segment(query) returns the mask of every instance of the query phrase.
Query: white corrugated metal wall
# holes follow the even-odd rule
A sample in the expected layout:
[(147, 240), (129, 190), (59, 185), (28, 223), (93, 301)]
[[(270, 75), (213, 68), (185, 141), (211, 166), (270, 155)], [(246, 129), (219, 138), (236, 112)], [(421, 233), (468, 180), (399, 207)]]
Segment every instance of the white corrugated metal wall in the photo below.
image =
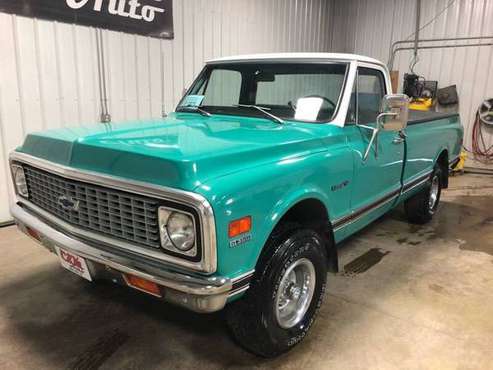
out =
[[(173, 3), (175, 40), (161, 40), (109, 31), (102, 32), (107, 76), (109, 112), (113, 121), (141, 118), (160, 117), (163, 101), (166, 111), (173, 110), (185, 87), (189, 85), (206, 60), (214, 57), (257, 52), (304, 51), (326, 51), (330, 49), (332, 1), (318, 0), (180, 0)], [(7, 158), (10, 151), (20, 144), (27, 132), (98, 121), (101, 113), (97, 61), (96, 29), (91, 28), (25, 18), (0, 13), (0, 222), (9, 220), (8, 204), (12, 197)], [(161, 69), (165, 76), (161, 80)]]
[[(336, 0), (334, 6), (334, 15), (333, 49), (337, 50), (371, 56), (387, 63), (391, 43), (399, 40), (414, 39), (416, 0)], [(460, 102), (460, 115), (465, 128), (465, 146), (471, 148), (471, 130), (476, 111), (483, 99), (493, 97), (493, 46), (448, 49), (419, 50), (419, 61), (415, 67), (416, 73), (429, 79), (439, 81), (439, 86), (457, 85)], [(493, 0), (427, 0), (422, 2), (420, 27), (426, 26), (420, 31), (420, 38), (431, 38), (483, 36), (493, 36)], [(399, 71), (400, 87), (404, 73), (408, 72), (413, 55), (412, 51), (398, 52), (393, 69)], [(489, 131), (488, 139), (489, 145), (493, 144), (493, 130)], [(429, 23), (437, 14), (438, 16), (433, 22)]]

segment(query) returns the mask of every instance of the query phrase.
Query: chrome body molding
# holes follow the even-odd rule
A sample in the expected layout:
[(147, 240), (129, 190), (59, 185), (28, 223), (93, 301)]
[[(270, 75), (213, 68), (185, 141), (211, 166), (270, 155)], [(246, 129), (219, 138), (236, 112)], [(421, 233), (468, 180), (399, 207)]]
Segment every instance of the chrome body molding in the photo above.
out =
[(422, 175), (415, 179), (408, 182), (398, 189), (393, 191), (376, 201), (372, 203), (362, 207), (356, 210), (345, 216), (341, 217), (337, 219), (332, 222), (333, 231), (337, 231), (357, 221), (369, 213), (379, 208), (400, 196), (405, 193), (410, 191), (426, 183), (430, 178), (432, 171), (428, 171), (428, 172)]
[(459, 155), (455, 157), (449, 161), (449, 169), (454, 169), (459, 162), (460, 160), (460, 155)]
[(357, 210), (356, 210), (345, 216), (339, 218), (333, 221), (332, 224), (334, 231), (337, 231), (357, 221), (369, 213), (379, 208), (398, 197), (400, 193), (400, 188), (394, 191), (374, 202)]
[(403, 194), (412, 190), (424, 184), (429, 180), (430, 180), (430, 176), (433, 171), (428, 171), (428, 172), (411, 181), (403, 185), (401, 194)]
[(51, 221), (72, 234), (98, 241), (110, 245), (115, 248), (123, 249), (155, 259), (196, 271), (211, 273), (215, 272), (217, 267), (216, 229), (213, 209), (209, 202), (200, 194), (142, 182), (112, 176), (89, 171), (75, 169), (61, 165), (26, 154), (18, 152), (12, 152), (9, 159), (10, 163), (24, 163), (63, 177), (109, 188), (175, 202), (189, 206), (196, 210), (199, 216), (201, 226), (202, 252), (202, 260), (197, 262), (190, 261), (166, 254), (165, 251), (154, 251), (135, 244), (115, 239), (96, 233), (87, 231), (74, 227), (34, 205), (19, 195), (18, 200)]
[(236, 295), (245, 291), (249, 288), (251, 279), (253, 278), (253, 275), (255, 270), (251, 270), (232, 279), (232, 289), (229, 293), (229, 297), (235, 296)]
[(449, 160), (449, 164), (452, 164), (456, 161), (460, 159), (460, 155), (458, 155)]
[(225, 305), (233, 286), (232, 280), (224, 277), (218, 277), (196, 276), (152, 266), (144, 261), (140, 261), (129, 257), (115, 254), (95, 247), (55, 229), (39, 219), (36, 215), (32, 214), (18, 204), (14, 204), (11, 208), (11, 212), (20, 230), (28, 234), (26, 227), (36, 230), (41, 235), (41, 244), (54, 253), (55, 246), (60, 247), (68, 251), (85, 258), (91, 272), (97, 277), (97, 271), (103, 268), (118, 273), (128, 273), (154, 282), (164, 288), (163, 299), (197, 312), (213, 312), (222, 309)]

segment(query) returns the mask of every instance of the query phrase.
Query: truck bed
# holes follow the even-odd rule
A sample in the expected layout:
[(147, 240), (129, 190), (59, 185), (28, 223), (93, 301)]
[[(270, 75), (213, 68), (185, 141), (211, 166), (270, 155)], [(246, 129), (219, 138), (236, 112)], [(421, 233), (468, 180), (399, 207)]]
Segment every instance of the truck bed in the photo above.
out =
[(458, 111), (453, 113), (449, 112), (424, 111), (413, 110), (409, 110), (409, 114), (408, 125), (422, 123), (434, 120), (444, 119), (446, 118), (455, 117), (459, 115)]

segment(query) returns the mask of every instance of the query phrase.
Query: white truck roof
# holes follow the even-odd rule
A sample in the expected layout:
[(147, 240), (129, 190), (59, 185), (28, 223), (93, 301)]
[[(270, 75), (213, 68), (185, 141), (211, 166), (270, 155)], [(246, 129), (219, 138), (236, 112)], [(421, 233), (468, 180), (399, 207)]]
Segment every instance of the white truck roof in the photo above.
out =
[(206, 63), (210, 64), (228, 62), (241, 62), (262, 61), (266, 62), (287, 61), (296, 61), (300, 62), (305, 61), (315, 61), (313, 60), (322, 61), (327, 60), (335, 61), (333, 60), (348, 61), (358, 61), (376, 64), (384, 66), (382, 62), (376, 59), (355, 54), (339, 53), (266, 53), (264, 54), (257, 54), (241, 55), (218, 58), (207, 61)]

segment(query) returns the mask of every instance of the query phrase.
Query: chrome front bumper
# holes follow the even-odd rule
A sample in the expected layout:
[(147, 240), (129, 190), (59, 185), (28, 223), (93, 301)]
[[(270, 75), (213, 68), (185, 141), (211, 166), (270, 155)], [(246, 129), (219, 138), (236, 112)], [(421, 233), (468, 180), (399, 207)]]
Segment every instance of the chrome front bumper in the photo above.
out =
[(162, 267), (156, 267), (138, 259), (112, 253), (96, 248), (83, 241), (74, 238), (48, 225), (18, 204), (14, 204), (11, 208), (11, 212), (20, 230), (29, 235), (27, 228), (35, 230), (41, 237), (41, 244), (51, 251), (55, 252), (55, 245), (86, 259), (92, 274), (97, 278), (101, 268), (117, 274), (126, 273), (154, 282), (163, 287), (163, 299), (167, 301), (187, 308), (193, 311), (205, 313), (221, 310), (225, 305), (233, 286), (233, 282), (229, 278), (217, 277), (199, 277), (169, 270)]

